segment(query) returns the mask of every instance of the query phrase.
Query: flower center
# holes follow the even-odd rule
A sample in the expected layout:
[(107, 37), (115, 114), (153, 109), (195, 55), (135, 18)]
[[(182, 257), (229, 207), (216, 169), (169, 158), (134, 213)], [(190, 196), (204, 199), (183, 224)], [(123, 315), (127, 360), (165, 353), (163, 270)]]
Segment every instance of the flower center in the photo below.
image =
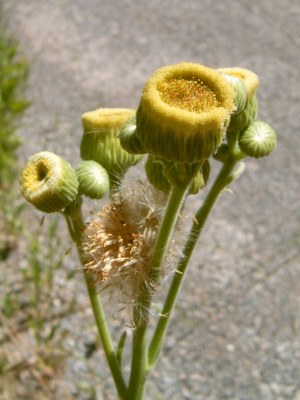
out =
[(36, 168), (37, 180), (40, 181), (44, 180), (47, 176), (49, 172), (49, 166), (44, 161), (40, 161), (37, 166)]
[(38, 189), (38, 187), (39, 187), (44, 184), (45, 180), (49, 178), (51, 174), (51, 167), (48, 161), (46, 160), (40, 160), (36, 163), (34, 163), (27, 168), (26, 178), (27, 186), (30, 190), (34, 191)]
[(189, 80), (182, 78), (177, 79), (173, 78), (162, 83), (159, 88), (161, 100), (171, 106), (179, 108), (187, 111), (199, 113), (208, 111), (214, 108), (218, 107), (219, 103), (214, 92), (200, 80), (192, 79)]

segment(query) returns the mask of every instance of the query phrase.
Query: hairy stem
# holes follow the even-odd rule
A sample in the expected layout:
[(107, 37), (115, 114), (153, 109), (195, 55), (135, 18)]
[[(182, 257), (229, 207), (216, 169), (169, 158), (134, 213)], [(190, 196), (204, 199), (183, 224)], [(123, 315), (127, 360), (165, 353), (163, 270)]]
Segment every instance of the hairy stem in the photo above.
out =
[[(104, 310), (98, 295), (97, 290), (94, 284), (92, 276), (84, 271), (84, 275), (86, 286), (93, 312), (97, 328), (111, 373), (120, 399), (125, 400), (127, 399), (127, 389), (120, 367), (118, 360), (115, 353), (110, 333), (106, 321)], [(81, 244), (82, 246), (81, 230), (84, 225), (80, 206), (75, 206), (70, 208), (64, 213), (70, 234), (77, 247), (79, 258), (82, 264), (82, 257)]]
[[(148, 365), (148, 356), (147, 339), (146, 335), (149, 316), (149, 310), (151, 303), (151, 292), (145, 287), (135, 307), (134, 314), (134, 323), (135, 329), (133, 338), (132, 361), (131, 373), (128, 391), (128, 399), (133, 400), (142, 400), (147, 376), (149, 370)], [(150, 273), (151, 279), (154, 285), (157, 283), (160, 275), (162, 263), (164, 259), (174, 227), (176, 223), (186, 192), (188, 186), (180, 189), (173, 186), (156, 241), (151, 263), (151, 269)]]
[(194, 220), (188, 239), (184, 248), (183, 255), (176, 270), (162, 310), (160, 318), (158, 322), (149, 347), (148, 359), (150, 368), (153, 368), (156, 362), (162, 347), (167, 328), (170, 320), (171, 313), (175, 305), (178, 294), (181, 287), (186, 270), (193, 251), (212, 208), (220, 194), (228, 184), (238, 177), (241, 173), (231, 174), (236, 162), (236, 158), (230, 158), (223, 166), (220, 172), (210, 190), (203, 204), (194, 216)]
[(148, 375), (147, 342), (146, 332), (148, 323), (148, 319), (140, 322), (138, 326), (135, 329), (133, 337), (132, 352), (132, 361), (131, 372), (128, 390), (128, 400), (142, 400), (144, 396), (144, 392), (147, 376)]
[(156, 284), (159, 278), (161, 270), (161, 266), (165, 256), (171, 237), (174, 227), (177, 221), (178, 216), (182, 205), (185, 198), (187, 188), (181, 189), (173, 187), (170, 195), (168, 203), (161, 225), (156, 241), (151, 263), (151, 279), (154, 284)]

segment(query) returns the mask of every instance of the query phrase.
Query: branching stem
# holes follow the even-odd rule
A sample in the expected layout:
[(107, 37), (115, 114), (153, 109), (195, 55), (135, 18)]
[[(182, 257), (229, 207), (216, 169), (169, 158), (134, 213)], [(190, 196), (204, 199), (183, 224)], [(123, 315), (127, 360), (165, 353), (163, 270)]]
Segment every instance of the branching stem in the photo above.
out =
[[(144, 389), (148, 372), (149, 373), (147, 340), (146, 335), (149, 316), (148, 314), (151, 303), (151, 294), (146, 286), (135, 307), (134, 314), (134, 323), (135, 329), (133, 337), (132, 362), (131, 373), (128, 391), (128, 399), (133, 400), (143, 400)], [(172, 232), (176, 223), (179, 213), (185, 197), (188, 185), (184, 188), (172, 188), (169, 199), (157, 238), (152, 258), (150, 276), (154, 285), (157, 283), (161, 272), (161, 267), (168, 247)]]
[[(123, 400), (127, 400), (127, 388), (120, 368), (120, 364), (115, 353), (111, 337), (106, 320), (105, 313), (92, 278), (88, 273), (84, 271), (84, 276), (87, 290), (94, 316), (97, 328), (111, 373), (120, 399)], [(69, 209), (64, 214), (70, 234), (77, 247), (78, 255), (82, 264), (82, 257), (81, 244), (82, 246), (81, 232), (83, 225), (84, 225), (80, 206), (75, 206)]]
[(166, 332), (170, 319), (171, 313), (175, 305), (178, 294), (181, 287), (186, 270), (193, 251), (212, 208), (220, 194), (228, 184), (238, 177), (242, 171), (231, 175), (233, 169), (237, 161), (234, 157), (228, 160), (223, 166), (208, 194), (204, 202), (195, 215), (193, 224), (187, 241), (183, 251), (183, 255), (176, 270), (169, 290), (158, 322), (150, 344), (148, 356), (149, 368), (153, 368), (156, 362), (162, 347)]

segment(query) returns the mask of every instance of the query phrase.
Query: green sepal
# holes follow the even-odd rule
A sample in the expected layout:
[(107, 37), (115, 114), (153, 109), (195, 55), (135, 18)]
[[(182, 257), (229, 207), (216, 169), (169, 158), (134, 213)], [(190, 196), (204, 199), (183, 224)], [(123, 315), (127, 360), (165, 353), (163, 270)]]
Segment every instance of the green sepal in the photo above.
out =
[[(171, 189), (171, 185), (167, 178), (164, 174), (164, 170), (166, 167), (166, 163), (163, 161), (156, 158), (149, 154), (145, 166), (146, 174), (149, 181), (155, 188), (167, 194)], [(208, 160), (205, 160), (202, 166), (196, 174), (192, 180), (188, 193), (190, 195), (194, 195), (198, 193), (205, 185), (208, 179), (210, 171), (210, 165)], [(178, 165), (176, 169), (178, 172)], [(168, 166), (167, 168), (167, 174), (168, 172)]]
[(149, 181), (155, 188), (165, 193), (167, 193), (170, 191), (171, 187), (170, 183), (168, 181), (163, 172), (163, 166), (160, 160), (158, 160), (150, 154), (149, 154), (146, 161), (145, 168), (146, 174)]
[(213, 156), (214, 159), (216, 160), (224, 163), (227, 162), (230, 152), (230, 151), (229, 147), (227, 143), (222, 143), (218, 148), (216, 153)]
[(189, 183), (191, 184), (196, 175), (199, 171), (201, 167), (201, 162), (196, 162), (191, 164), (185, 163), (180, 163), (169, 161), (162, 160), (163, 172), (171, 186), (178, 188), (182, 188), (186, 187)]

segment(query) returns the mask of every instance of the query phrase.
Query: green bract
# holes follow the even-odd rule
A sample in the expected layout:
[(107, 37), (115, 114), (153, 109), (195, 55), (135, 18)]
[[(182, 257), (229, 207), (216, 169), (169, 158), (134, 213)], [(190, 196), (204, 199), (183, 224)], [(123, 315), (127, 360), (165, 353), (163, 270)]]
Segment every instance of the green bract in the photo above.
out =
[[(155, 188), (163, 192), (168, 193), (171, 189), (171, 185), (168, 180), (164, 174), (164, 162), (157, 160), (153, 156), (149, 154), (145, 166), (146, 174), (149, 181)], [(193, 195), (198, 193), (205, 185), (209, 177), (210, 169), (209, 161), (205, 160), (204, 164), (196, 174), (192, 180), (189, 190), (188, 194)]]
[(157, 189), (165, 193), (169, 192), (171, 188), (171, 186), (167, 179), (163, 173), (163, 167), (161, 163), (155, 160), (153, 156), (149, 154), (145, 165), (145, 169), (147, 177), (150, 183)]

